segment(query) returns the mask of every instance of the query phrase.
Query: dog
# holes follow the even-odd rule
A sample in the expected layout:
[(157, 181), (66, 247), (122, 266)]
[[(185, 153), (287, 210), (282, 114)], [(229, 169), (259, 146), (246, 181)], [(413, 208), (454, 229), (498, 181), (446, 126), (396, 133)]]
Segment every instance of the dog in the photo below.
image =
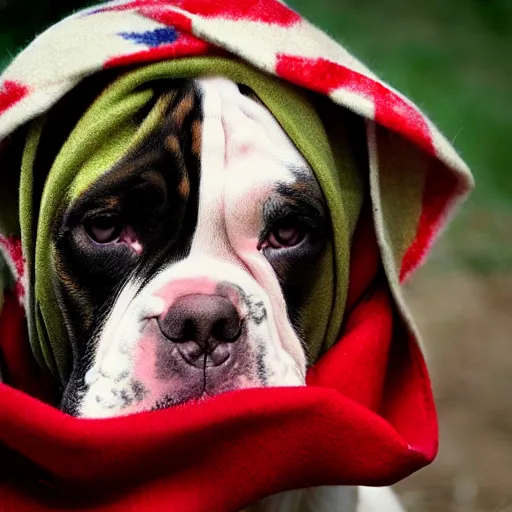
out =
[(73, 350), (73, 372), (64, 390), (61, 407), (65, 412), (85, 418), (104, 418), (163, 408), (242, 388), (305, 385), (307, 353), (301, 333), (301, 310), (312, 278), (311, 270), (320, 259), (329, 239), (329, 218), (325, 199), (309, 165), (273, 116), (248, 88), (219, 77), (182, 81), (162, 95), (167, 105), (160, 127), (90, 187), (56, 220), (54, 232), (56, 290)]
[[(249, 88), (220, 77), (177, 81), (175, 87), (162, 93), (166, 107), (161, 124), (151, 135), (91, 186), (56, 219), (53, 232), (55, 289), (73, 351), (73, 371), (64, 389), (60, 407), (69, 414), (85, 418), (107, 418), (175, 406), (193, 400), (201, 400), (223, 392), (245, 388), (304, 385), (309, 356), (303, 334), (301, 311), (315, 276), (311, 270), (321, 259), (332, 237), (327, 203), (311, 167), (267, 108)], [(243, 512), (331, 512), (403, 511), (389, 488), (322, 487), (286, 492), (265, 499)]]

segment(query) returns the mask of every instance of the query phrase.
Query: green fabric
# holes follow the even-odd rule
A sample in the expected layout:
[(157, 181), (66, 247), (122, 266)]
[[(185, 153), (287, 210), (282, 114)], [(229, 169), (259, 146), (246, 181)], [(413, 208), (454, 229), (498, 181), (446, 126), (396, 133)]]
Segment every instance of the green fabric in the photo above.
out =
[(422, 210), (423, 190), (430, 157), (425, 163), (425, 155), (416, 147), (407, 141), (401, 140), (394, 134), (374, 123), (369, 123), (367, 131), (368, 141), (369, 181), (375, 232), (386, 277), (397, 308), (408, 331), (421, 344), (421, 337), (406, 303), (400, 283), (400, 274), (403, 256), (414, 241)]
[[(378, 188), (382, 210), (382, 224), (385, 234), (386, 242), (391, 252), (393, 261), (392, 265), (399, 273), (405, 253), (415, 239), (422, 208), (422, 199), (425, 180), (430, 160), (420, 153), (419, 149), (396, 134), (376, 126), (376, 146), (378, 157)], [(408, 166), (407, 172), (395, 172), (403, 166), (406, 161)], [(400, 225), (400, 229), (395, 228)]]
[[(34, 205), (37, 201), (34, 191), (34, 183), (33, 168), (44, 122), (44, 118), (32, 123), (29, 131), (21, 165), (19, 201), (19, 217), (22, 245), (28, 273), (28, 286), (32, 293), (35, 278), (34, 265), (34, 255), (35, 249), (33, 229), (35, 225), (34, 219), (37, 219)], [(27, 318), (29, 337), (35, 357), (40, 362), (47, 361), (50, 356), (47, 343), (42, 343), (37, 339), (36, 318), (37, 305), (33, 294), (29, 293), (29, 301), (27, 312)]]
[(107, 171), (151, 132), (160, 120), (161, 105), (157, 103), (141, 122), (139, 113), (155, 96), (154, 81), (176, 78), (191, 78), (208, 75), (220, 75), (250, 87), (270, 110), (311, 165), (326, 197), (331, 215), (334, 245), (326, 252), (322, 264), (316, 269), (317, 279), (304, 315), (305, 335), (312, 360), (334, 343), (342, 323), (348, 285), (349, 258), (351, 241), (363, 199), (362, 181), (348, 144), (342, 115), (336, 126), (330, 126), (327, 136), (325, 122), (320, 117), (310, 99), (296, 88), (237, 61), (224, 58), (202, 57), (151, 64), (130, 72), (113, 82), (92, 104), (78, 122), (61, 148), (48, 173), (40, 201), (33, 196), (37, 193), (32, 190), (34, 161), (44, 120), (35, 123), (27, 139), (22, 165), (20, 192), (20, 217), (23, 247), (31, 270), (30, 288), (32, 293), (31, 343), (37, 359), (63, 381), (69, 376), (72, 360), (60, 310), (54, 296), (51, 270), (52, 260), (51, 231), (55, 217), (61, 208), (67, 207), (92, 183)]

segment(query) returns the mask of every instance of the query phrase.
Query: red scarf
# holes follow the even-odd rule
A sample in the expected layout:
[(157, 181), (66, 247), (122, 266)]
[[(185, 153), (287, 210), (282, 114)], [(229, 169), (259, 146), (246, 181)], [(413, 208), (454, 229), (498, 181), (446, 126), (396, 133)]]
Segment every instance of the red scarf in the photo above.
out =
[(422, 354), (395, 311), (386, 282), (381, 277), (379, 253), (368, 216), (358, 227), (353, 245), (346, 323), (339, 341), (308, 372), (306, 387), (244, 390), (226, 393), (202, 402), (190, 403), (169, 409), (113, 419), (87, 420), (70, 417), (44, 402), (50, 400), (49, 389), (31, 357), (25, 333), (23, 312), (12, 295), (7, 295), (0, 320), (0, 357), (11, 386), (0, 383), (0, 512), (35, 512), (53, 510), (124, 512), (129, 511), (236, 512), (263, 497), (286, 490), (319, 485), (389, 485), (431, 462), (437, 451), (437, 424), (428, 375)]

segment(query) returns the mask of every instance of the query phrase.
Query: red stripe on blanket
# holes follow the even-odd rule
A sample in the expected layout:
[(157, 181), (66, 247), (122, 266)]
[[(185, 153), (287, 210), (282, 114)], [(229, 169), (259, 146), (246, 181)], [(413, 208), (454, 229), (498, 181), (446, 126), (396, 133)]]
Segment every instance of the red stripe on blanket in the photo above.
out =
[(117, 56), (105, 61), (104, 68), (109, 68), (140, 63), (152, 62), (167, 59), (172, 59), (182, 57), (192, 57), (207, 54), (213, 47), (207, 43), (196, 38), (188, 34), (180, 34), (178, 39), (172, 43), (124, 55)]
[(0, 86), (0, 114), (6, 111), (15, 104), (22, 100), (29, 92), (29, 88), (26, 86), (14, 81), (6, 80)]
[(206, 2), (199, 0), (175, 0), (168, 4), (157, 3), (153, 0), (135, 0), (125, 4), (102, 9), (102, 11), (114, 11), (136, 10), (145, 16), (154, 19), (161, 20), (172, 13), (177, 14), (173, 9), (178, 8), (188, 12), (188, 13), (206, 18), (219, 18), (244, 21), (255, 21), (270, 24), (276, 24), (282, 26), (290, 26), (302, 20), (301, 16), (289, 8), (277, 1), (249, 0), (212, 1)]
[(0, 244), (8, 253), (15, 266), (16, 273), (19, 278), (23, 277), (25, 270), (25, 262), (22, 251), (21, 239), (15, 236), (4, 237), (0, 235)]
[(21, 239), (15, 236), (4, 237), (0, 235), (0, 246), (3, 252), (4, 251), (14, 266), (15, 278), (15, 289), (18, 300), (22, 301), (25, 295), (25, 291), (23, 283), (23, 279), (25, 272), (25, 267), (26, 263), (23, 255), (22, 248)]
[(329, 94), (340, 88), (358, 94), (362, 97), (371, 100), (375, 106), (375, 121), (415, 142), (431, 154), (435, 156), (435, 150), (429, 128), (423, 115), (397, 94), (382, 84), (346, 67), (322, 58), (317, 59), (279, 54), (277, 58), (276, 71), (278, 75), (301, 86), (311, 89), (324, 94)]
[[(145, 6), (138, 9), (139, 13), (148, 18), (164, 24), (168, 26), (172, 26), (188, 33), (192, 33), (192, 21), (186, 14), (169, 9), (168, 6), (162, 6), (160, 5), (155, 7), (151, 6)], [(205, 44), (205, 41), (200, 41)]]
[(193, 14), (209, 18), (221, 18), (235, 20), (240, 20), (257, 21), (270, 24), (277, 24), (281, 26), (289, 26), (301, 20), (300, 15), (279, 2), (275, 1), (271, 2), (267, 0), (229, 0), (204, 2), (204, 0), (174, 0), (174, 5)]
[(173, 10), (174, 5), (156, 2), (152, 0), (134, 0), (134, 1), (110, 7), (101, 8), (94, 12), (129, 11), (134, 11), (148, 18), (169, 25), (171, 25), (187, 32), (192, 32), (192, 21), (186, 14)]
[(437, 160), (432, 160), (426, 175), (422, 201), (422, 209), (415, 239), (404, 255), (400, 271), (400, 281), (403, 282), (424, 260), (437, 234), (444, 223), (444, 216), (449, 205), (447, 198), (452, 199), (461, 195), (458, 189), (460, 185), (455, 175), (447, 172), (443, 169), (443, 164)]

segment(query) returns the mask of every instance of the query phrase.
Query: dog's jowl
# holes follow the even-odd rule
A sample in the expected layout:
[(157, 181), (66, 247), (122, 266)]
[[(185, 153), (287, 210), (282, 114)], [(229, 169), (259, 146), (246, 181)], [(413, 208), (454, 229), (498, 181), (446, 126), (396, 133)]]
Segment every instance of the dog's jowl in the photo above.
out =
[(62, 409), (83, 417), (108, 417), (165, 407), (235, 389), (270, 386), (304, 385), (307, 358), (301, 339), (301, 308), (306, 299), (309, 270), (319, 260), (329, 237), (329, 220), (322, 193), (308, 164), (267, 109), (253, 95), (229, 80), (216, 78), (174, 82), (155, 100), (162, 119), (149, 135), (58, 216), (54, 233), (56, 289), (73, 347), (74, 370), (64, 393)]

